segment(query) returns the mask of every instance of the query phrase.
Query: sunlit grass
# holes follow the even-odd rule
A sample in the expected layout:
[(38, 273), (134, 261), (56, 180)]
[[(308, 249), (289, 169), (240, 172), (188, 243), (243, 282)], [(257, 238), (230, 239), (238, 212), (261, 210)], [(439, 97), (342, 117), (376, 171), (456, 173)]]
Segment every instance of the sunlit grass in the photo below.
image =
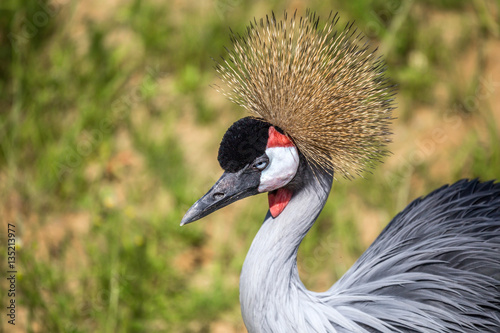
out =
[[(53, 3), (13, 0), (0, 5), (0, 187), (2, 221), (17, 224), (20, 246), (18, 250), (18, 331), (31, 332), (209, 332), (222, 325), (236, 331), (243, 331), (238, 302), (238, 276), (247, 250), (266, 211), (266, 197), (252, 198), (234, 207), (228, 207), (203, 221), (181, 228), (179, 222), (189, 205), (205, 192), (220, 173), (215, 155), (224, 123), (230, 123), (243, 113), (209, 86), (217, 81), (211, 57), (217, 58), (229, 44), (229, 26), (242, 34), (248, 21), (274, 11), (280, 16), (286, 2), (276, 0), (269, 5), (240, 1), (216, 1), (197, 6), (179, 2), (118, 1), (97, 12), (78, 2)], [(475, 1), (410, 1), (411, 10), (404, 10), (403, 2), (367, 1), (333, 3), (311, 1), (306, 4), (326, 18), (331, 10), (341, 12), (341, 26), (352, 19), (371, 41), (386, 51), (388, 74), (398, 88), (393, 155), (364, 179), (335, 182), (331, 197), (318, 221), (300, 247), (299, 265), (305, 285), (316, 290), (326, 289), (345, 272), (391, 218), (415, 198), (439, 186), (463, 178), (500, 179), (499, 105), (490, 103), (499, 88), (482, 84), (499, 73), (489, 73), (492, 57), (485, 43), (498, 45), (498, 9), (493, 1), (484, 1), (488, 12)], [(26, 23), (49, 8), (55, 12), (29, 36), (23, 35)], [(447, 17), (454, 25), (447, 30), (432, 17)], [(469, 60), (468, 52), (479, 51)], [(6, 262), (4, 250), (0, 260)]]

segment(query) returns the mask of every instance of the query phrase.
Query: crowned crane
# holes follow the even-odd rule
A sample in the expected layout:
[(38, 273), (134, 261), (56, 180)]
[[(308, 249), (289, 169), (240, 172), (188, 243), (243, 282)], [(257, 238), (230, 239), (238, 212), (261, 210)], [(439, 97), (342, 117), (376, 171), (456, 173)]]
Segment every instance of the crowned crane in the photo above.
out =
[(240, 281), (240, 300), (243, 319), (249, 332), (500, 332), (500, 183), (461, 180), (452, 185), (446, 185), (414, 201), (395, 217), (348, 272), (326, 292), (313, 292), (306, 289), (299, 277), (297, 266), (297, 251), (302, 240), (314, 223), (328, 198), (335, 174), (351, 178), (371, 166), (387, 153), (392, 115), (394, 90), (384, 75), (384, 63), (349, 23), (344, 29), (336, 30), (337, 15), (331, 16), (323, 26), (314, 13), (308, 12), (303, 18), (285, 13), (279, 22), (274, 15), (250, 23), (244, 36), (232, 34), (232, 47), (225, 58), (216, 63), (216, 70), (226, 86), (217, 89), (250, 112), (251, 116), (236, 121), (224, 134), (218, 153), (218, 160), (224, 172), (212, 188), (187, 211), (180, 225), (193, 222), (233, 202), (255, 194), (268, 192), (269, 210), (249, 250), (242, 269)]

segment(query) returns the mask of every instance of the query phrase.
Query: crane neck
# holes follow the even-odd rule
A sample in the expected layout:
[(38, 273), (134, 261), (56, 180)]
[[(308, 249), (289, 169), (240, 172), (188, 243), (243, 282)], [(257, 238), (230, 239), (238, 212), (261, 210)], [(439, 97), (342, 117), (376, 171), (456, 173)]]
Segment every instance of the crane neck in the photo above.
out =
[[(249, 250), (242, 269), (240, 284), (240, 299), (243, 318), (249, 332), (273, 331), (270, 321), (282, 316), (301, 317), (301, 311), (311, 294), (304, 286), (300, 279), (297, 268), (297, 254), (299, 245), (316, 220), (325, 204), (332, 186), (333, 176), (323, 171), (313, 171), (307, 164), (299, 172), (290, 186), (293, 192), (292, 198), (281, 214), (274, 218), (268, 213)], [(276, 326), (283, 330), (283, 322)], [(289, 323), (294, 322), (290, 317)]]

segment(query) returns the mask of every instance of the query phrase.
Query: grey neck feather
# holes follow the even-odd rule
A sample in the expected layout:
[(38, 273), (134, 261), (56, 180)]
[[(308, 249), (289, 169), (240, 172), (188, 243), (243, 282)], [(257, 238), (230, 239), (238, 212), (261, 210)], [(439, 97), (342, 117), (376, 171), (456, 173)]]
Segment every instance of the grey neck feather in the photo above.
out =
[[(500, 320), (498, 309), (499, 299), (498, 262), (499, 226), (498, 211), (499, 187), (494, 193), (493, 184), (461, 181), (450, 187), (443, 187), (423, 199), (417, 199), (393, 220), (372, 245), (345, 275), (327, 291), (320, 293), (308, 291), (300, 280), (297, 268), (297, 251), (302, 240), (314, 223), (325, 203), (331, 189), (332, 177), (324, 172), (314, 172), (301, 163), (300, 170), (290, 186), (294, 189), (294, 195), (284, 211), (276, 218), (267, 215), (252, 244), (243, 266), (240, 282), (240, 299), (243, 318), (249, 333), (272, 332), (364, 333), (373, 332), (390, 333), (399, 332), (498, 332)], [(471, 202), (483, 203), (471, 208)]]
[(316, 303), (315, 293), (308, 291), (301, 282), (297, 268), (297, 253), (300, 243), (314, 223), (325, 204), (331, 189), (333, 177), (326, 172), (313, 172), (310, 167), (304, 166), (299, 172), (301, 184), (291, 184), (294, 188), (293, 197), (285, 209), (278, 217), (274, 218), (268, 213), (250, 248), (243, 266), (240, 282), (240, 299), (243, 318), (249, 332), (293, 332), (309, 325), (311, 320), (317, 322), (322, 316), (317, 313), (318, 306), (307, 306)]

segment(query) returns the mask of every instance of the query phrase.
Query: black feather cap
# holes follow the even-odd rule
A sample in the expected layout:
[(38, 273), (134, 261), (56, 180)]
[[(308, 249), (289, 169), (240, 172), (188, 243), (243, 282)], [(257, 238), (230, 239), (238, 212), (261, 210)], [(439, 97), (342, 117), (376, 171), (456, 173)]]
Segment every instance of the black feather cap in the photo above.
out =
[(267, 144), (270, 124), (261, 120), (250, 117), (245, 117), (235, 122), (227, 131), (224, 135), (221, 142), (218, 154), (218, 160), (221, 167), (226, 171), (231, 172), (235, 172), (239, 171), (258, 157), (264, 154)]

